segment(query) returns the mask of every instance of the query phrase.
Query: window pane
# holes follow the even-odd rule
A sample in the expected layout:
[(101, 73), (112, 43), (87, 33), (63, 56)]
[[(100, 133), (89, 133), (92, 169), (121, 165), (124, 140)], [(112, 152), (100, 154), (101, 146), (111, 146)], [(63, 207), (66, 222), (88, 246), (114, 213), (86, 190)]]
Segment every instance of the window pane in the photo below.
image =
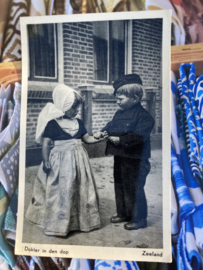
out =
[(111, 73), (111, 80), (113, 81), (124, 75), (125, 69), (125, 42), (124, 21), (112, 21), (111, 24), (111, 50), (112, 53), (111, 58), (111, 69), (110, 67)]
[(57, 77), (56, 66), (56, 35), (55, 28), (54, 24), (41, 24), (39, 25), (30, 25), (28, 29), (29, 37), (30, 60), (30, 76), (32, 79), (37, 78), (53, 78), (53, 79)]
[(106, 22), (94, 22), (93, 42), (94, 50), (94, 79), (96, 80), (103, 81), (107, 81), (108, 77), (108, 66), (107, 68), (108, 62), (108, 43), (109, 35), (108, 26), (108, 22), (104, 21)]

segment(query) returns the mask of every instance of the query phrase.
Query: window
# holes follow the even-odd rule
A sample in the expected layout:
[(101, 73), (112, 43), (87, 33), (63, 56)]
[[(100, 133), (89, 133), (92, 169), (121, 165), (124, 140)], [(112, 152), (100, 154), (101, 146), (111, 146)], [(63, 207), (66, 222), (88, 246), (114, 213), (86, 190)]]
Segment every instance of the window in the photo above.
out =
[(107, 81), (108, 76), (108, 72), (109, 52), (108, 43), (109, 39), (109, 35), (108, 22), (104, 21), (105, 22), (96, 22), (92, 25), (94, 25), (93, 39), (94, 55), (94, 79), (100, 81)]
[(36, 81), (58, 81), (58, 70), (57, 65), (58, 67), (57, 50), (57, 37), (56, 39), (57, 34), (56, 25), (54, 24), (39, 24), (34, 25), (28, 25), (29, 50), (29, 57), (30, 63), (29, 68), (29, 80)]
[(124, 75), (125, 71), (125, 42), (124, 25), (125, 21), (112, 21), (110, 24), (110, 53), (111, 51), (110, 58), (110, 67), (111, 71), (109, 75), (110, 75), (110, 82), (115, 80)]
[(104, 82), (111, 84), (115, 80), (119, 77), (123, 75), (127, 72), (126, 67), (128, 65), (127, 61), (129, 57), (128, 58), (129, 48), (128, 35), (129, 21), (124, 21), (118, 20), (120, 21), (102, 21), (93, 23), (93, 35), (94, 57), (94, 77), (95, 81)]

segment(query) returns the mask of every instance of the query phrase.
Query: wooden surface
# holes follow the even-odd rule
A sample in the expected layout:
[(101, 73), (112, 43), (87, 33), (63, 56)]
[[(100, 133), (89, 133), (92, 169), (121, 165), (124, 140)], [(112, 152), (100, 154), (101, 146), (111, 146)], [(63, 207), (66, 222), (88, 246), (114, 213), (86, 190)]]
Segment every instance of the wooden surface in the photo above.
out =
[(20, 61), (13, 61), (15, 62), (1, 63), (0, 64), (0, 86), (2, 83), (5, 88), (11, 83), (13, 83), (17, 82), (21, 83), (22, 69), (22, 62)]
[(171, 70), (174, 71), (177, 76), (179, 76), (179, 68), (180, 64), (184, 63), (188, 63), (192, 62), (195, 64), (196, 70), (196, 74), (198, 75), (202, 75), (203, 73), (203, 43), (199, 43), (197, 44), (192, 44), (176, 46), (172, 46), (171, 49)]

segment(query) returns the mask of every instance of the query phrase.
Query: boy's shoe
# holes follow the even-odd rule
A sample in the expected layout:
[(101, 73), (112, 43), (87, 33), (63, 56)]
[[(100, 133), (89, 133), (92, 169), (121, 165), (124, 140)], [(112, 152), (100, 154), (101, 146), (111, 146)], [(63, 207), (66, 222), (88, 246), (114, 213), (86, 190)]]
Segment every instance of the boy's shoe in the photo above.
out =
[(147, 226), (147, 220), (145, 219), (143, 219), (137, 222), (135, 222), (131, 221), (131, 222), (125, 224), (124, 227), (126, 230), (137, 230), (141, 228), (146, 228)]
[(132, 219), (129, 217), (121, 217), (117, 215), (113, 216), (110, 218), (111, 223), (118, 223), (130, 221)]

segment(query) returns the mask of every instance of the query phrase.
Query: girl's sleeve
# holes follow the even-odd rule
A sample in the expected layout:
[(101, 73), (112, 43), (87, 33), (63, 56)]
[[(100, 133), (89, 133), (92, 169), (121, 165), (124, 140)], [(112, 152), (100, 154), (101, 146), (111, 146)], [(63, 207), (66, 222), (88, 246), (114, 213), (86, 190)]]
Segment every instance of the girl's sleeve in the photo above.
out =
[(85, 135), (87, 133), (88, 133), (86, 129), (82, 120), (78, 119), (79, 120), (80, 132), (81, 137)]
[(56, 126), (55, 126), (53, 121), (49, 121), (47, 125), (44, 132), (43, 137), (49, 138), (53, 140), (54, 140), (54, 139), (56, 135)]

